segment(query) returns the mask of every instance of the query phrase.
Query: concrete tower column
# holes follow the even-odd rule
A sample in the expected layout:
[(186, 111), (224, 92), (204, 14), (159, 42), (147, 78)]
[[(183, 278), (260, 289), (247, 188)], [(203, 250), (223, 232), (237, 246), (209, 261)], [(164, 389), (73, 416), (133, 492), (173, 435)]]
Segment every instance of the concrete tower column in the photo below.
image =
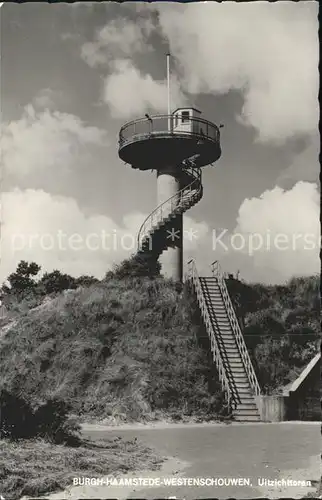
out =
[[(169, 226), (169, 230), (172, 233), (166, 233), (167, 240), (169, 247), (160, 255), (161, 274), (176, 281), (182, 281), (183, 273), (183, 224), (182, 215), (179, 215)], [(158, 205), (159, 205), (180, 191), (180, 180), (178, 174), (178, 170), (173, 167), (167, 167), (157, 171), (157, 191)], [(171, 212), (170, 203), (163, 210), (162, 216), (165, 217)]]

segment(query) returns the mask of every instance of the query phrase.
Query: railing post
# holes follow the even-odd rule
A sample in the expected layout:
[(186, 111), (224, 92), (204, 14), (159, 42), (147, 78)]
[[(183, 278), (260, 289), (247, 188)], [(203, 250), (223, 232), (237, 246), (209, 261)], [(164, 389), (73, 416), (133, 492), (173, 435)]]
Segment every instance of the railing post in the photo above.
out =
[(219, 271), (218, 266), (218, 262), (217, 260), (213, 262), (212, 261), (211, 268), (213, 276), (218, 278), (219, 276), (218, 277)]

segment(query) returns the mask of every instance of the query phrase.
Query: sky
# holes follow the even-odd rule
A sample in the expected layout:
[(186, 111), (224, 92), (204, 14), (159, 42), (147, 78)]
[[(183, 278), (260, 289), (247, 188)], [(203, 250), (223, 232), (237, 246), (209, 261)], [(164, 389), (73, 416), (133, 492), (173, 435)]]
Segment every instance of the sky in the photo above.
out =
[(221, 130), (222, 157), (213, 165), (203, 169), (204, 195), (200, 202), (184, 215), (184, 260), (195, 258), (199, 274), (209, 276), (211, 263), (218, 258), (224, 271), (239, 272), (244, 280), (281, 284), (293, 276), (317, 273), (320, 269), (318, 89), (318, 4), (314, 2), (281, 2), (243, 3), (146, 3), (4, 4), (0, 10), (1, 24), (1, 256), (0, 281), (5, 280), (21, 259), (38, 262), (43, 272), (57, 269), (75, 276), (87, 274), (101, 278), (108, 270), (135, 251), (136, 234), (145, 217), (156, 207), (156, 172), (133, 170), (118, 158), (118, 136), (120, 128), (129, 120), (167, 111), (166, 52), (171, 52), (171, 107), (194, 106), (201, 110), (203, 118), (225, 126)]

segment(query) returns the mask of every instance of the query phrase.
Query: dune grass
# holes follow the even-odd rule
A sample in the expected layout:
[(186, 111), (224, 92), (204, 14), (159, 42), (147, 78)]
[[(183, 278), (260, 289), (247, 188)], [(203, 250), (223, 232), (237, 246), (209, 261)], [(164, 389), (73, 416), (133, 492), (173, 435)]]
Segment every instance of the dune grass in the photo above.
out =
[(17, 500), (23, 496), (39, 496), (64, 489), (73, 484), (73, 477), (95, 477), (119, 474), (137, 470), (147, 469), (156, 470), (161, 466), (163, 459), (150, 449), (133, 440), (123, 440), (119, 438), (114, 439), (95, 442), (84, 440), (80, 446), (75, 448), (51, 444), (43, 440), (25, 440), (14, 442), (6, 440), (0, 440), (0, 479), (1, 489), (0, 494), (6, 499)]

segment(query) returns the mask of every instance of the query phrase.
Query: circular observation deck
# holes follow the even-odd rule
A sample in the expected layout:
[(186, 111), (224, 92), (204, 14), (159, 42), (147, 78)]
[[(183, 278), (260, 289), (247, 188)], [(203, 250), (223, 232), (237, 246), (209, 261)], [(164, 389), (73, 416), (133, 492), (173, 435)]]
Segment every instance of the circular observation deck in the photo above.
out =
[(131, 121), (122, 127), (119, 134), (119, 157), (134, 168), (143, 170), (154, 169), (164, 166), (181, 165), (182, 161), (194, 155), (200, 154), (196, 166), (201, 167), (208, 165), (218, 160), (221, 155), (219, 128), (211, 122), (200, 118), (190, 117), (186, 119), (184, 123), (178, 124), (174, 115), (156, 115)]

